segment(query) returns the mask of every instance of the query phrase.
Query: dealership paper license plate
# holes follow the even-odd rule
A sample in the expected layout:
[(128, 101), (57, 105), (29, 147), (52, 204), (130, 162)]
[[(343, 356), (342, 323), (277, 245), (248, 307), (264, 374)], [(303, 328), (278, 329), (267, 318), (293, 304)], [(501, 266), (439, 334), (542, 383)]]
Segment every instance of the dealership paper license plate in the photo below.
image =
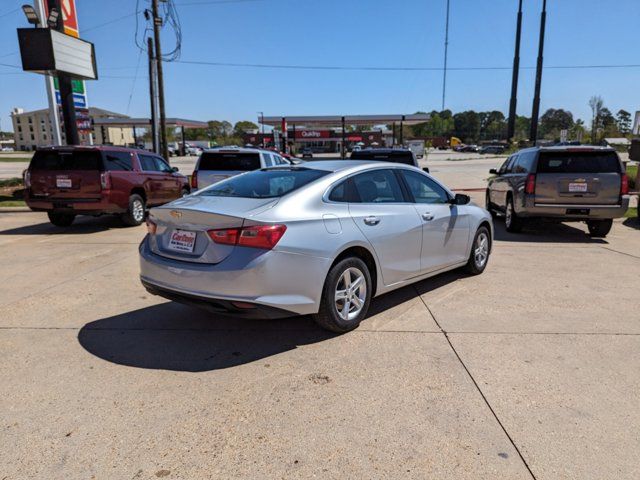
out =
[(60, 177), (56, 177), (56, 184), (57, 188), (71, 188), (72, 186), (72, 180), (69, 178)]
[(192, 253), (194, 248), (197, 232), (175, 229), (172, 233), (170, 238), (168, 247), (173, 250), (183, 252)]
[(569, 192), (587, 192), (587, 184), (585, 183), (569, 183)]

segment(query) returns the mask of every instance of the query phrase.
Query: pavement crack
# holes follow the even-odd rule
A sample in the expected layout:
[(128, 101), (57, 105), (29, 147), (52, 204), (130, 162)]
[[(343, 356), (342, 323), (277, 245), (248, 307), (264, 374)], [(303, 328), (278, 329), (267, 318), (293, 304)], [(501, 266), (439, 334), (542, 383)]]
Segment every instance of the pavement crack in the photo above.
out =
[(602, 248), (609, 251), (623, 255), (631, 257), (636, 259), (640, 259), (640, 256), (635, 255), (628, 253), (616, 250), (610, 247), (603, 246), (600, 248)]
[(415, 286), (414, 287), (416, 293), (445, 338), (449, 346), (472, 382), (486, 405), (496, 421), (517, 453), (528, 472), (533, 480), (537, 480), (535, 476), (520, 450), (500, 419), (477, 382), (457, 351), (448, 335), (447, 331), (444, 330), (427, 304), (424, 300)]

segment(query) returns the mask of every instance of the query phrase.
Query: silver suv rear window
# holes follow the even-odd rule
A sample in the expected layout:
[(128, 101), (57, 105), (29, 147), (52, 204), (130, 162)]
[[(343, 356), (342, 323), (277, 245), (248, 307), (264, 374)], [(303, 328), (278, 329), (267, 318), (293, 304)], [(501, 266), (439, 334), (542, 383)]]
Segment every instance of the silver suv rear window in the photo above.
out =
[(565, 152), (541, 152), (538, 160), (537, 173), (620, 173), (620, 163), (616, 152), (603, 152), (567, 151)]
[(251, 171), (261, 168), (259, 153), (225, 152), (203, 152), (200, 158), (198, 169), (201, 170), (226, 171)]

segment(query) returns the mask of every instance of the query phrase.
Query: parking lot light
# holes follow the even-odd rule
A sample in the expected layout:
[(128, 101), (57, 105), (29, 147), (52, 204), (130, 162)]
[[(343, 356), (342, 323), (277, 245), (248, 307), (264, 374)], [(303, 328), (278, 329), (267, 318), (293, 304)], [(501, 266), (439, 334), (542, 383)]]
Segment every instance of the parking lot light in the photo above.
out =
[(37, 27), (37, 26), (40, 22), (40, 20), (33, 6), (26, 4), (22, 6), (22, 9), (27, 19), (28, 23), (32, 24)]

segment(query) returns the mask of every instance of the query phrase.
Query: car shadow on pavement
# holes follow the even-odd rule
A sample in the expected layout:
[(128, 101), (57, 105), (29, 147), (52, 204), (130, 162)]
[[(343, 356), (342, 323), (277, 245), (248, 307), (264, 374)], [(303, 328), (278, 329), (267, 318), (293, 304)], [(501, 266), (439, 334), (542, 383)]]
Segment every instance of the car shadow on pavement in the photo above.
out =
[(329, 339), (337, 335), (320, 329), (308, 316), (274, 320), (248, 320), (213, 314), (207, 311), (173, 302), (167, 302), (88, 323), (79, 332), (78, 339), (83, 348), (95, 356), (114, 363), (141, 368), (179, 371), (198, 372), (229, 368), (252, 362), (306, 345)]
[(599, 244), (608, 244), (606, 239), (590, 237), (585, 230), (575, 227), (570, 224), (539, 221), (528, 224), (518, 233), (511, 233), (506, 231), (503, 219), (498, 218), (494, 220), (494, 240), (498, 241), (513, 242), (556, 243), (576, 243)]
[[(178, 371), (199, 372), (230, 368), (256, 361), (306, 345), (322, 342), (340, 336), (319, 328), (309, 315), (275, 320), (249, 320), (214, 314), (207, 311), (173, 302), (167, 302), (87, 323), (78, 334), (78, 340), (82, 347), (90, 353), (109, 362), (132, 367)], [(372, 317), (423, 294), (441, 287), (465, 276), (464, 272), (457, 270), (445, 273), (375, 298), (372, 302), (368, 316)]]
[(638, 230), (640, 230), (640, 218), (636, 217), (632, 218), (628, 218), (623, 221), (623, 225), (630, 228)]
[(97, 233), (113, 229), (130, 228), (123, 224), (119, 217), (111, 215), (96, 217), (86, 216), (77, 218), (71, 226), (67, 227), (58, 227), (48, 222), (46, 222), (18, 227), (5, 230), (0, 230), (0, 235), (40, 235), (63, 234), (86, 234)]

